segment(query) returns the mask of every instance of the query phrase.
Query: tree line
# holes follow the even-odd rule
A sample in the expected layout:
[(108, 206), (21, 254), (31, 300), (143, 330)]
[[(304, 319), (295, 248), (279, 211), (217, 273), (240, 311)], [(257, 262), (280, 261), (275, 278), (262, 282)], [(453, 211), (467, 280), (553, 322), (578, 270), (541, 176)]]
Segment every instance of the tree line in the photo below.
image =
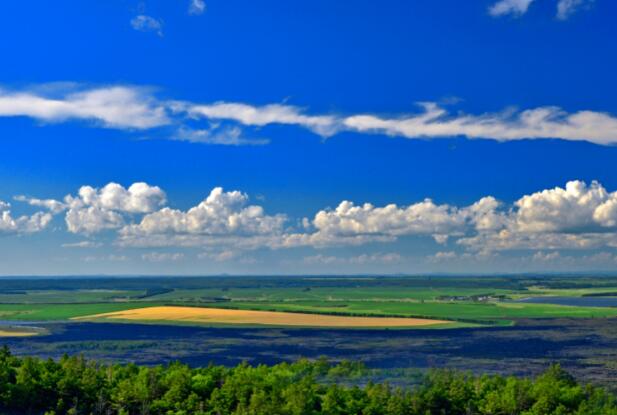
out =
[(361, 364), (349, 362), (333, 365), (323, 360), (253, 366), (242, 364), (232, 368), (214, 365), (201, 368), (193, 368), (177, 362), (165, 366), (111, 365), (88, 360), (80, 356), (64, 357), (58, 360), (13, 356), (5, 346), (0, 351), (0, 414), (35, 414), (58, 415), (62, 414), (175, 415), (288, 415), (320, 414), (339, 415), (347, 414), (370, 415), (511, 414), (545, 415), (554, 414), (617, 415), (617, 403), (612, 395), (600, 388), (580, 384), (558, 365), (552, 366), (543, 374), (534, 379), (498, 376), (478, 376), (450, 370), (435, 370), (427, 373), (420, 385), (411, 389), (394, 388), (385, 383), (371, 383), (353, 387), (349, 381), (364, 370)]

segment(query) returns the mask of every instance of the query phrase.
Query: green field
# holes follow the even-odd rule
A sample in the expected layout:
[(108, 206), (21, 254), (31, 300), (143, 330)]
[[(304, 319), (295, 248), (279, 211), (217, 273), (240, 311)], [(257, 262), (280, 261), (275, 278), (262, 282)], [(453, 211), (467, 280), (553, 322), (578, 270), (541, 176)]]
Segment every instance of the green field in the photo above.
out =
[(222, 305), (245, 309), (345, 314), (360, 315), (402, 316), (447, 319), (457, 321), (496, 323), (504, 324), (506, 320), (521, 318), (543, 318), (576, 317), (593, 318), (617, 316), (617, 309), (594, 307), (576, 307), (542, 304), (483, 303), (485, 304), (435, 302), (413, 303), (358, 301), (349, 302), (343, 307), (330, 307), (322, 302), (305, 302), (272, 303), (250, 302), (235, 302)]
[(32, 290), (20, 292), (10, 292), (6, 293), (0, 292), (0, 304), (41, 304), (64, 303), (70, 302), (75, 303), (114, 302), (130, 301), (131, 298), (143, 294), (144, 291), (132, 290), (55, 290)]
[(588, 318), (617, 317), (617, 308), (522, 303), (514, 302), (522, 297), (547, 296), (573, 297), (617, 294), (617, 277), (589, 277), (525, 276), (521, 277), (258, 277), (133, 278), (30, 280), (0, 280), (0, 320), (12, 321), (19, 320), (37, 321), (66, 320), (70, 318), (156, 305), (185, 305), (207, 307), (368, 316), (402, 316), (444, 319), (462, 323), (489, 324), (512, 324), (516, 319), (573, 317)]
[(92, 303), (90, 304), (0, 304), (0, 320), (11, 321), (42, 321), (67, 320), (73, 317), (124, 310), (144, 306), (154, 305), (149, 303), (138, 304), (130, 303)]

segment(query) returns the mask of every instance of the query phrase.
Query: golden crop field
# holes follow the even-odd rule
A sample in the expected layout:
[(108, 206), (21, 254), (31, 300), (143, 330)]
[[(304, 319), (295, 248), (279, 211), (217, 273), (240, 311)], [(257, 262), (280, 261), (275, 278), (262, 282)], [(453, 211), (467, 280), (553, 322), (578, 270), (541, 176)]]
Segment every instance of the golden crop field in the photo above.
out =
[(367, 328), (406, 327), (426, 326), (451, 323), (447, 321), (415, 318), (372, 317), (336, 316), (332, 315), (280, 312), (189, 307), (171, 306), (158, 306), (141, 308), (81, 317), (76, 319), (111, 319), (145, 321), (159, 321), (224, 324), (287, 326), (355, 328), (363, 327)]
[(0, 329), (0, 338), (3, 337), (26, 337), (38, 335), (38, 333), (33, 331), (20, 331), (4, 330)]

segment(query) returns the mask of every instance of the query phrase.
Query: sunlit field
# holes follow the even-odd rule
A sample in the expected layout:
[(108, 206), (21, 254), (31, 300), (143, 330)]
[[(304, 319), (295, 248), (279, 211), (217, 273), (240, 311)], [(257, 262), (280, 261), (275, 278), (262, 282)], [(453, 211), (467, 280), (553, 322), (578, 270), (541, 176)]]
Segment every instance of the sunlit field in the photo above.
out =
[(322, 314), (312, 314), (281, 312), (223, 309), (215, 308), (182, 307), (172, 306), (162, 306), (128, 310), (83, 317), (78, 319), (101, 319), (167, 322), (187, 322), (209, 324), (229, 324), (252, 325), (285, 326), (355, 328), (403, 328), (438, 325), (448, 324), (448, 321), (412, 318), (338, 316)]

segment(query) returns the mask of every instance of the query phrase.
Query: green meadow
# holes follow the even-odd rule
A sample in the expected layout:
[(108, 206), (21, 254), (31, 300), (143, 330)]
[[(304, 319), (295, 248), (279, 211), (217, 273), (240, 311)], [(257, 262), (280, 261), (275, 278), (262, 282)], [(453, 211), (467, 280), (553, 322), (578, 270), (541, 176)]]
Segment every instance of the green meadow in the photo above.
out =
[(588, 277), (575, 279), (556, 276), (524, 276), (517, 277), (234, 277), (73, 279), (57, 280), (4, 280), (0, 290), (0, 320), (11, 321), (21, 320), (34, 321), (66, 320), (72, 318), (142, 307), (161, 305), (174, 305), (366, 316), (399, 316), (444, 319), (465, 324), (513, 324), (517, 319), (560, 318), (564, 317), (589, 318), (617, 317), (617, 308), (525, 303), (516, 301), (528, 297), (572, 297), (617, 295), (617, 277)]
[(92, 303), (88, 304), (80, 303), (68, 303), (66, 304), (0, 304), (0, 320), (9, 321), (60, 321), (70, 319), (74, 317), (111, 312), (124, 310), (138, 307), (152, 305), (147, 303), (140, 304), (130, 303)]

